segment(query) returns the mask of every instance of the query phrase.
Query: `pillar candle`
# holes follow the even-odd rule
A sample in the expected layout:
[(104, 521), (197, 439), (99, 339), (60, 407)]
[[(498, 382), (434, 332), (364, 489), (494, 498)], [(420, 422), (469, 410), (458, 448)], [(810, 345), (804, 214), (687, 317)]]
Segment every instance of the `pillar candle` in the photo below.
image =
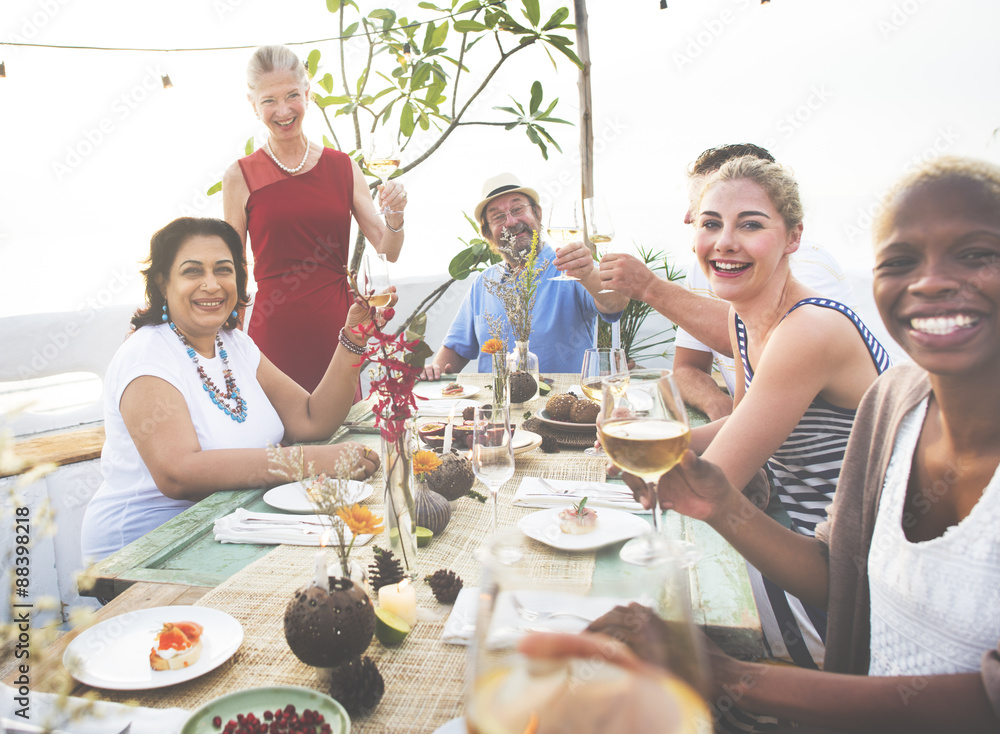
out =
[(453, 422), (455, 414), (455, 410), (458, 403), (454, 402), (449, 413), (448, 422), (445, 429), (443, 447), (443, 454), (450, 452), (452, 441)]
[(407, 578), (397, 584), (384, 586), (379, 589), (379, 603), (380, 607), (397, 615), (412, 627), (417, 622), (416, 591)]

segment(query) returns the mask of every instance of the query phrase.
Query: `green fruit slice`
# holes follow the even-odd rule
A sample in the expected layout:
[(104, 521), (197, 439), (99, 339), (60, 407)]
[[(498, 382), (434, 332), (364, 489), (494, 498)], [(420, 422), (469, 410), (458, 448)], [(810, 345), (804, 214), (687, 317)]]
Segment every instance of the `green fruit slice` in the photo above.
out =
[(546, 395), (550, 393), (553, 388), (545, 382), (539, 381), (539, 391), (540, 395)]
[(400, 645), (412, 629), (404, 620), (397, 615), (387, 610), (378, 607), (374, 610), (376, 615), (375, 636), (384, 646), (391, 646)]
[(418, 526), (417, 526), (415, 531), (418, 547), (424, 547), (428, 545), (433, 537), (434, 533), (430, 529)]

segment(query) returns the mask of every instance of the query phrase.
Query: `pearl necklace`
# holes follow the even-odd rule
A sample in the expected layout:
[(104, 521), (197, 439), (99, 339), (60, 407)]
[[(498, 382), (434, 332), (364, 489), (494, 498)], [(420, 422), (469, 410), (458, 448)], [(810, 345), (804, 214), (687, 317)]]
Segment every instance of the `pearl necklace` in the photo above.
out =
[[(197, 358), (197, 354), (186, 338), (171, 320), (169, 326), (179, 338), (196, 367), (203, 384), (203, 388), (215, 405), (234, 421), (240, 423), (245, 422), (247, 413), (247, 404), (241, 397), (228, 361), (228, 356), (219, 334), (216, 334), (216, 347), (223, 364), (226, 389), (226, 393), (222, 393), (207, 374)], [(232, 401), (232, 406), (225, 401)]]
[(290, 168), (281, 163), (269, 147), (269, 141), (265, 141), (264, 148), (269, 155), (278, 167), (289, 174), (293, 174), (297, 173), (303, 169), (306, 163), (310, 150), (310, 146), (307, 140), (306, 149), (302, 160), (298, 166), (294, 168)]

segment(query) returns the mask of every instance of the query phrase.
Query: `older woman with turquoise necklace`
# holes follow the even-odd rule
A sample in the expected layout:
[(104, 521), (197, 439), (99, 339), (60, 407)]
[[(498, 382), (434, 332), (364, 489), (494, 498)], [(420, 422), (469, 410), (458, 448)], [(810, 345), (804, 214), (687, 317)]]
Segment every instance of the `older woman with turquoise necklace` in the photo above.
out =
[(380, 466), (377, 453), (353, 443), (299, 446), (291, 445), (328, 439), (341, 424), (351, 407), (366, 340), (359, 327), (370, 320), (369, 309), (359, 301), (351, 306), (325, 374), (310, 394), (263, 356), (250, 337), (237, 329), (238, 309), (247, 306), (247, 268), (240, 236), (228, 223), (215, 219), (180, 218), (153, 235), (145, 276), (147, 304), (132, 317), (133, 330), (111, 362), (105, 379), (104, 402), (106, 440), (102, 453), (102, 484), (88, 506), (83, 523), (82, 546), (85, 559), (96, 560), (113, 553), (214, 492), (275, 486), (287, 480), (272, 465), (268, 452), (275, 447), (318, 472), (333, 472), (347, 451), (355, 454), (354, 477), (369, 478)]

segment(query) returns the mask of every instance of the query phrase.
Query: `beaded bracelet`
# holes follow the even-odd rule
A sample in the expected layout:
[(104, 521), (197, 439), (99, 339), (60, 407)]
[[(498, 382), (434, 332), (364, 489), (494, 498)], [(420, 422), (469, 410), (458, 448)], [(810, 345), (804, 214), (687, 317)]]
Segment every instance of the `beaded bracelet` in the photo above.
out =
[(359, 356), (363, 356), (367, 351), (365, 346), (358, 345), (347, 337), (345, 333), (345, 327), (341, 329), (339, 336), (339, 342), (349, 351)]
[(404, 228), (404, 224), (401, 224), (400, 228), (397, 229), (391, 226), (388, 222), (389, 221), (385, 221), (385, 226), (391, 231), (395, 233), (397, 233), (402, 232)]

